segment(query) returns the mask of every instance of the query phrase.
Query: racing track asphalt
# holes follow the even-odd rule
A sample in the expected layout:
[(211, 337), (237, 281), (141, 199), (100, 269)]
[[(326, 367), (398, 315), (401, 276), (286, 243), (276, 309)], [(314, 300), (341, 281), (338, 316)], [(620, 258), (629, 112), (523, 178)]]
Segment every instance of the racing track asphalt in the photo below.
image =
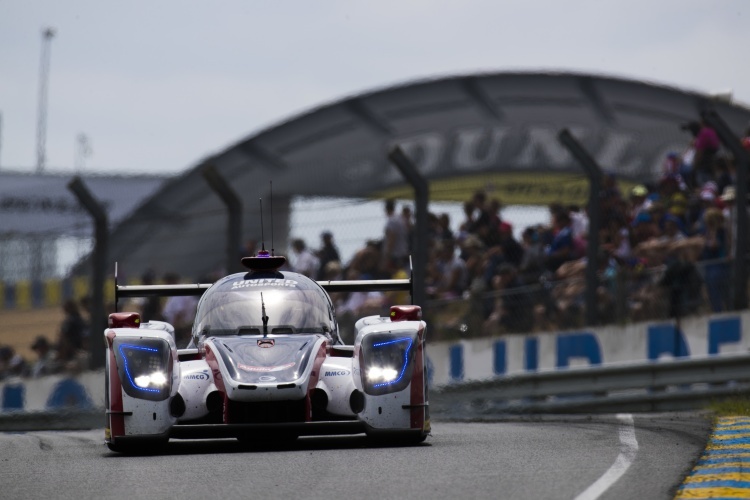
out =
[(39, 431), (23, 433), (0, 433), (0, 499), (42, 499), (157, 498), (180, 499), (282, 498), (327, 499), (573, 499), (585, 492), (580, 498), (625, 499), (669, 499), (704, 447), (712, 423), (706, 414), (687, 413), (679, 414), (635, 414), (629, 425), (627, 416), (519, 418), (497, 422), (433, 422), (433, 434), (424, 445), (413, 447), (374, 447), (363, 437), (302, 438), (291, 445), (247, 450), (234, 440), (210, 441), (172, 441), (160, 456), (124, 456), (109, 452), (103, 443), (103, 431)]

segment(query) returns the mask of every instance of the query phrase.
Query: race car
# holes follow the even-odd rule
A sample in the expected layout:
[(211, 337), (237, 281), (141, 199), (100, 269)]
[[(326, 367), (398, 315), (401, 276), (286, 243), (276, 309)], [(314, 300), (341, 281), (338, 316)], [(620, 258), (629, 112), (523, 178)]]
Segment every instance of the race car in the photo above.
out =
[(116, 301), (125, 297), (200, 295), (190, 343), (185, 349), (177, 349), (172, 325), (158, 321), (142, 322), (138, 312), (118, 312), (111, 314), (104, 334), (106, 347), (106, 416), (105, 443), (114, 452), (147, 452), (171, 439), (234, 438), (250, 444), (273, 440), (284, 441), (307, 435), (365, 434), (371, 438), (412, 445), (424, 441), (430, 432), (424, 323), (419, 305), (392, 305), (389, 317), (367, 316), (356, 321), (353, 346), (342, 344), (330, 291), (411, 290), (411, 279), (318, 282), (294, 272), (279, 270), (285, 264), (284, 256), (274, 256), (263, 250), (256, 256), (241, 259), (248, 271), (229, 275), (212, 284), (133, 286), (116, 286)]

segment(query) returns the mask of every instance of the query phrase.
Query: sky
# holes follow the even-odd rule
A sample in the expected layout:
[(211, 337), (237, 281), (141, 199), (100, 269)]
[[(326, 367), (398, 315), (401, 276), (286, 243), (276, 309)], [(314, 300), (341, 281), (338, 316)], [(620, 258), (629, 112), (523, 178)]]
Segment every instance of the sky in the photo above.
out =
[(294, 0), (280, 1), (224, 0), (215, 2), (184, 0), (105, 2), (98, 0), (0, 0), (0, 170), (35, 171), (40, 58), (43, 28), (53, 26), (47, 113), (46, 170), (72, 173), (77, 167), (77, 137), (84, 133), (91, 149), (82, 168), (86, 172), (175, 174), (198, 164), (201, 159), (223, 150), (254, 133), (310, 109), (349, 96), (415, 80), (471, 73), (528, 70), (585, 72), (643, 80), (701, 92), (732, 91), (735, 102), (750, 103), (750, 67), (742, 57), (749, 38), (750, 2), (739, 0), (626, 0), (530, 0), (526, 1), (434, 0)]

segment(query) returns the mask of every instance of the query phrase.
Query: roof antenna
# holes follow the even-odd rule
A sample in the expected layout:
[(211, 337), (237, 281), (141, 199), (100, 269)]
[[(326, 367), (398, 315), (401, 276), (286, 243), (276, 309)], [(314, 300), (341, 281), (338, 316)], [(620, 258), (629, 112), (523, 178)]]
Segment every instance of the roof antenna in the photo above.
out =
[[(258, 252), (256, 256), (248, 256), (241, 259), (242, 265), (254, 272), (259, 271), (276, 271), (286, 264), (286, 257), (282, 256), (277, 256), (265, 250), (265, 242), (262, 207), (262, 199), (259, 199), (260, 206), (261, 228), (262, 249)], [(273, 217), (272, 219), (271, 235), (272, 240), (271, 244), (273, 253)], [(263, 314), (265, 317), (265, 310)]]
[(268, 334), (268, 325), (269, 317), (267, 316), (262, 292), (260, 294), (261, 299), (262, 311), (262, 312), (263, 334), (264, 338), (266, 338)]
[(265, 249), (264, 232), (263, 220), (262, 205), (262, 198), (259, 198), (260, 211), (261, 227), (261, 234), (262, 246), (261, 253), (266, 253)]
[(272, 181), (268, 181), (270, 182), (270, 198), (271, 220), (271, 256), (275, 256), (274, 249), (274, 239), (273, 226), (274, 228), (273, 219), (273, 206), (272, 185)]
[(114, 278), (115, 290), (115, 312), (118, 312), (118, 261), (116, 261), (115, 264)]

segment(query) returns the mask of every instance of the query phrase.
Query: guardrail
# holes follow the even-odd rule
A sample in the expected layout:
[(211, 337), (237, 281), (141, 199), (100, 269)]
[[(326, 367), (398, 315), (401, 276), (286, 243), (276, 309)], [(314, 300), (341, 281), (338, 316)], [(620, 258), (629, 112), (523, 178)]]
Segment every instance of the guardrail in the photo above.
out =
[(750, 394), (750, 353), (713, 356), (704, 358), (598, 367), (576, 368), (546, 372), (528, 373), (482, 381), (452, 384), (431, 392), (430, 397), (432, 411), (442, 416), (470, 418), (480, 415), (511, 413), (555, 413), (641, 411), (669, 411), (702, 408), (713, 401), (733, 396)]

